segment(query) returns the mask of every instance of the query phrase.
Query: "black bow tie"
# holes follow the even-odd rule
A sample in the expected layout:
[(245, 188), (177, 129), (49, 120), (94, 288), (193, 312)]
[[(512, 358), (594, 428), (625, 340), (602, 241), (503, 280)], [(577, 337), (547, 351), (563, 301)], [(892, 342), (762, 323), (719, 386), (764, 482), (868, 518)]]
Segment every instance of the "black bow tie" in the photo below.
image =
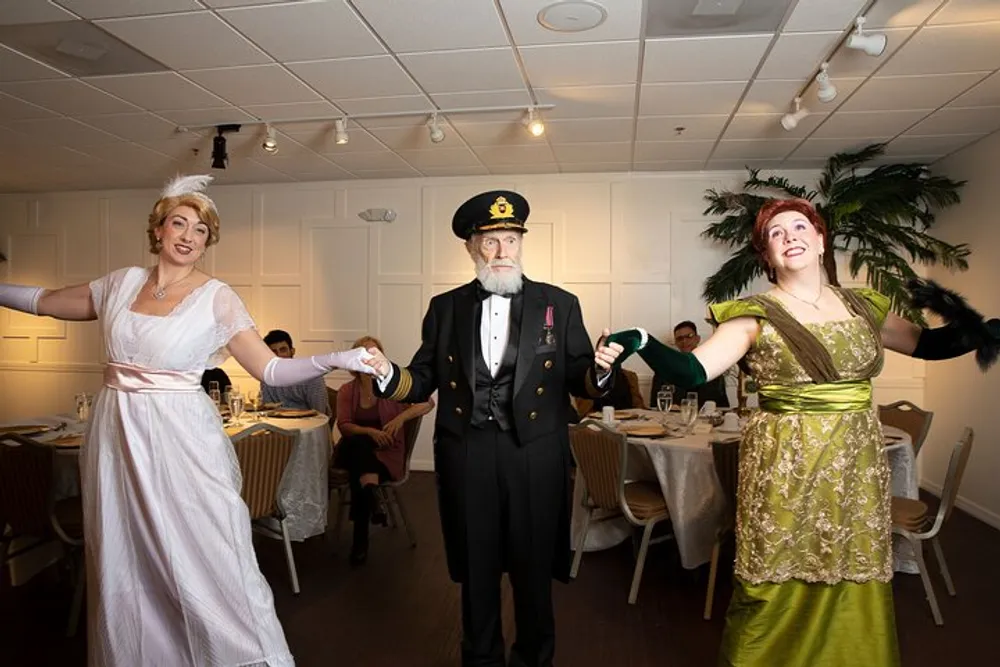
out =
[(504, 298), (513, 298), (518, 293), (510, 294), (499, 294), (489, 291), (482, 286), (482, 284), (477, 281), (476, 286), (478, 300), (483, 301), (487, 300), (490, 296), (498, 296)]

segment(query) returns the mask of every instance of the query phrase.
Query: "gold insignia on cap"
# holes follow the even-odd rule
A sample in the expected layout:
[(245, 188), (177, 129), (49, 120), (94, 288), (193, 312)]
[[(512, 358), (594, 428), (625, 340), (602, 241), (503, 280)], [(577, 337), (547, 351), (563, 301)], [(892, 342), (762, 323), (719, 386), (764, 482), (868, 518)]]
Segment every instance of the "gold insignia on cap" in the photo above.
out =
[(491, 206), (489, 209), (491, 220), (508, 219), (514, 218), (514, 207), (503, 196), (499, 196)]

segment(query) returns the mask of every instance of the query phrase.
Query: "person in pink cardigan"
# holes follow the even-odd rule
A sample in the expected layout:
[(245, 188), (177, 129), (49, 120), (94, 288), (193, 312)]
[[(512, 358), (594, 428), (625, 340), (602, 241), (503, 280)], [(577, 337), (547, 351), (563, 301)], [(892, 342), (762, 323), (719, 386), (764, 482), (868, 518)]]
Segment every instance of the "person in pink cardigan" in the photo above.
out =
[[(409, 405), (376, 397), (373, 391), (371, 376), (350, 372), (354, 379), (342, 386), (337, 395), (337, 424), (342, 436), (337, 446), (335, 465), (349, 472), (352, 497), (350, 515), (353, 525), (353, 540), (350, 561), (353, 566), (359, 566), (367, 560), (369, 520), (383, 525), (387, 523), (386, 512), (377, 494), (379, 482), (401, 479), (405, 471), (405, 447), (403, 425), (408, 420), (422, 417), (434, 407), (433, 398), (427, 402)], [(383, 349), (381, 342), (374, 337), (366, 336), (358, 340), (352, 348), (358, 347)]]

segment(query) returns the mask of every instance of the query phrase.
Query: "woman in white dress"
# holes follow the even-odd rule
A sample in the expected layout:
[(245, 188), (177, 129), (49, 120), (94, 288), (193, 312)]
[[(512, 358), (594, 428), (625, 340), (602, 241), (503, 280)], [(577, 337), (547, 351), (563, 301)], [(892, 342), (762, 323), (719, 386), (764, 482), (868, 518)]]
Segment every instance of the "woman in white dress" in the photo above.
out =
[(240, 498), (241, 476), (232, 446), (221, 425), (217, 410), (199, 383), (202, 373), (232, 355), (252, 376), (274, 387), (298, 383), (340, 367), (361, 372), (372, 372), (362, 361), (370, 356), (363, 348), (302, 359), (278, 359), (262, 341), (240, 298), (230, 287), (195, 268), (207, 247), (219, 240), (219, 219), (213, 202), (202, 193), (211, 176), (176, 178), (163, 192), (148, 220), (151, 251), (159, 257), (155, 268), (125, 268), (83, 285), (54, 290), (0, 284), (0, 306), (67, 320), (101, 320), (108, 362), (103, 388), (96, 399), (81, 455), (88, 589), (88, 646), (90, 667), (230, 667), (254, 665), (283, 667), (294, 664), (274, 609), (272, 594), (256, 563), (247, 508)]

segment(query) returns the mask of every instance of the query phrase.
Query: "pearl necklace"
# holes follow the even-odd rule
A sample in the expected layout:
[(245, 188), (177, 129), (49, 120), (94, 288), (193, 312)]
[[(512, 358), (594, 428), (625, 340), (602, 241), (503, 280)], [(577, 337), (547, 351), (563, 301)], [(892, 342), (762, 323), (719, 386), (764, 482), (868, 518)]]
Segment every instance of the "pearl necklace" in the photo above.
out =
[(777, 289), (789, 296), (799, 301), (812, 307), (817, 310), (820, 310), (818, 303), (822, 297), (825, 289), (821, 286), (819, 294), (813, 301), (806, 300), (784, 289), (780, 285), (776, 285)]

